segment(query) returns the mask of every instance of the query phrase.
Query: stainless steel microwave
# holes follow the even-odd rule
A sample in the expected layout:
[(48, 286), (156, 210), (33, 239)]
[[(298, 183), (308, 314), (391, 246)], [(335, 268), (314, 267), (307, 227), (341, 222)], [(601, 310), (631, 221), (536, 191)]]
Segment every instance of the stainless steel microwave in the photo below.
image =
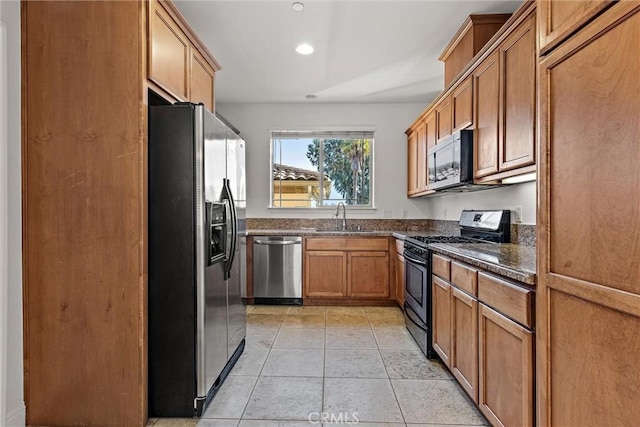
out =
[(473, 130), (461, 130), (454, 133), (449, 137), (429, 149), (428, 154), (428, 189), (433, 190), (460, 191), (467, 191), (486, 188), (486, 186), (473, 185)]

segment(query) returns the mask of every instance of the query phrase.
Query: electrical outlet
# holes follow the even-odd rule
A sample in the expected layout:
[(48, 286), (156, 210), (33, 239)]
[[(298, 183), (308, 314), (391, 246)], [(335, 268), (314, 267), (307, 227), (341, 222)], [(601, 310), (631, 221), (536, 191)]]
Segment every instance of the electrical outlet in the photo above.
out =
[(403, 209), (402, 212), (402, 218), (408, 218), (408, 211), (407, 209)]
[(514, 209), (514, 216), (515, 214), (514, 222), (517, 223), (521, 223), (522, 221), (522, 206), (516, 206)]
[(445, 209), (447, 208), (443, 209), (443, 219), (446, 220), (447, 218), (447, 209)]
[(392, 218), (392, 210), (384, 210), (384, 218), (388, 218), (388, 219)]

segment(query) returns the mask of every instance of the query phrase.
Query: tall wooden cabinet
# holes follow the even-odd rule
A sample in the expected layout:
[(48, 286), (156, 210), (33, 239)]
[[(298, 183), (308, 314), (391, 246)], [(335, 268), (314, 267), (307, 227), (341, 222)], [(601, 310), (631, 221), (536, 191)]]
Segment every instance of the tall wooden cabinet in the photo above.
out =
[[(147, 94), (150, 87), (169, 100), (188, 99), (189, 52), (195, 40), (175, 18), (177, 11), (168, 3), (159, 9), (155, 2), (118, 1), (46, 2), (24, 1), (21, 13), (22, 41), (22, 104), (24, 371), (26, 415), (28, 425), (84, 425), (145, 426), (147, 414)], [(198, 83), (191, 89), (208, 93), (209, 88)], [(148, 45), (150, 34), (161, 44)], [(191, 66), (194, 79), (200, 81), (199, 72)], [(155, 63), (147, 68), (149, 55)], [(196, 51), (205, 59), (200, 47)], [(204, 63), (215, 63), (210, 57)]]
[[(538, 423), (543, 426), (579, 425), (584, 426), (619, 425), (636, 425), (640, 417), (640, 383), (638, 372), (640, 357), (640, 211), (640, 78), (640, 3), (619, 1), (540, 59), (540, 165), (538, 225), (538, 284), (537, 379)], [(545, 3), (547, 19), (541, 22), (540, 32), (553, 34), (546, 25), (551, 21), (559, 28), (572, 27), (577, 17), (554, 13), (564, 2)], [(589, 2), (588, 6), (600, 7), (602, 2)], [(552, 44), (559, 40), (547, 40)]]

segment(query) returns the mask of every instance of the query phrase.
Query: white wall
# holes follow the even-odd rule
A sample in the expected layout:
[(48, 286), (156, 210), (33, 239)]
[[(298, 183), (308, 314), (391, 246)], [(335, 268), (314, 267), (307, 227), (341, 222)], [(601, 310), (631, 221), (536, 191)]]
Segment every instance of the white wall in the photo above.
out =
[(517, 206), (522, 206), (524, 224), (535, 224), (535, 206), (536, 200), (535, 183), (528, 183), (473, 193), (455, 194), (419, 199), (406, 198), (407, 178), (407, 151), (405, 130), (423, 110), (427, 104), (317, 104), (312, 102), (304, 104), (217, 104), (217, 111), (238, 128), (247, 142), (247, 217), (330, 217), (333, 210), (316, 211), (268, 209), (269, 200), (270, 150), (270, 130), (296, 130), (335, 126), (375, 126), (374, 171), (374, 195), (375, 211), (350, 211), (347, 216), (365, 218), (384, 218), (384, 210), (392, 210), (392, 218), (402, 218), (402, 211), (407, 209), (409, 218), (458, 220), (462, 209), (511, 209)]
[(392, 218), (401, 218), (403, 210), (407, 209), (409, 218), (424, 218), (424, 215), (416, 205), (406, 198), (406, 136), (404, 132), (427, 104), (329, 104), (309, 103), (307, 104), (218, 104), (215, 109), (239, 129), (247, 144), (246, 160), (247, 164), (247, 217), (330, 217), (334, 209), (310, 211), (288, 209), (284, 210), (268, 209), (270, 192), (269, 184), (270, 168), (270, 131), (275, 130), (293, 130), (316, 129), (320, 127), (371, 126), (375, 127), (374, 163), (374, 197), (375, 211), (355, 210), (349, 212), (348, 217), (375, 218), (384, 218), (384, 210), (392, 210)]
[(8, 249), (7, 266), (7, 279), (6, 348), (6, 392), (5, 401), (6, 419), (0, 419), (0, 425), (25, 425), (25, 414), (23, 398), (23, 339), (22, 316), (22, 289), (21, 198), (21, 110), (20, 45), (20, 3), (16, 1), (0, 1), (0, 17), (6, 26), (7, 92), (6, 96), (7, 104), (7, 141), (6, 152), (7, 166), (6, 170), (7, 200), (7, 245)]
[[(458, 220), (463, 209), (509, 209), (514, 211), (516, 207), (522, 207), (522, 224), (536, 224), (536, 181), (508, 186), (504, 186), (493, 189), (467, 193), (449, 193), (429, 198), (416, 202), (426, 217), (431, 219)], [(515, 220), (512, 213), (512, 223)]]

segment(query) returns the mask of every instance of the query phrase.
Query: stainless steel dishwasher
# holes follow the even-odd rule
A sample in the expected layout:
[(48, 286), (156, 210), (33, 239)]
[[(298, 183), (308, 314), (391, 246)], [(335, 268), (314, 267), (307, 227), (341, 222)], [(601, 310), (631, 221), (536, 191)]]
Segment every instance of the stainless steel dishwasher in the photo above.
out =
[(302, 304), (302, 237), (296, 236), (255, 236), (253, 240), (253, 270), (254, 296), (256, 304)]

